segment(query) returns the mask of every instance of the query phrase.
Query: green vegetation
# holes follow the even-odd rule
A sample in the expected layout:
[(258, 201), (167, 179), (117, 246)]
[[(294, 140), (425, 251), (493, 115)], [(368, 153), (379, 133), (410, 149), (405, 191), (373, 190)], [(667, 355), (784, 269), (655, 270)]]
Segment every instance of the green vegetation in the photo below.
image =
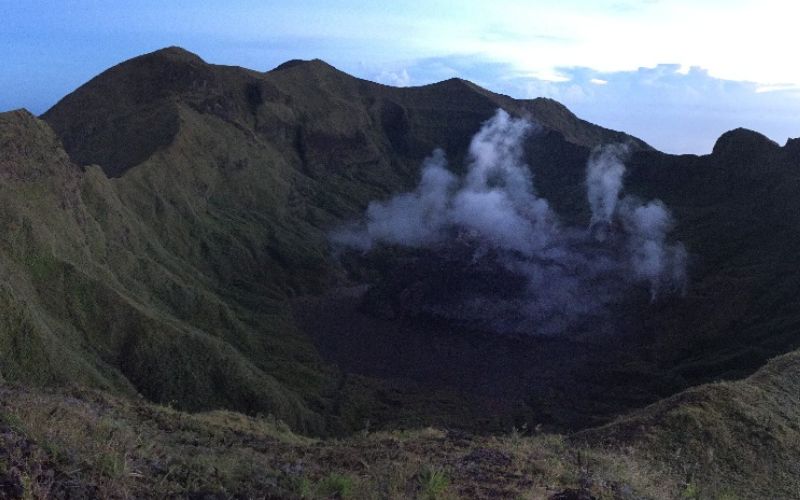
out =
[(354, 486), (354, 482), (350, 477), (336, 473), (330, 473), (320, 481), (316, 489), (319, 496), (326, 497), (349, 498), (352, 494)]
[(449, 480), (446, 473), (441, 470), (437, 470), (430, 467), (424, 467), (419, 475), (420, 489), (420, 495), (423, 499), (430, 500), (435, 500), (442, 497), (449, 485)]
[[(324, 371), (312, 349), (292, 327), (289, 311), (283, 303), (284, 292), (269, 292), (272, 280), (261, 273), (249, 278), (255, 289), (238, 291), (219, 282), (224, 278), (237, 281), (234, 269), (226, 277), (209, 270), (211, 263), (192, 256), (198, 246), (208, 248), (220, 260), (235, 249), (221, 234), (230, 234), (211, 218), (206, 222), (193, 217), (174, 223), (186, 231), (168, 229), (169, 222), (156, 217), (145, 223), (148, 214), (137, 213), (123, 203), (126, 196), (139, 200), (144, 195), (135, 187), (141, 180), (131, 176), (130, 184), (113, 183), (94, 167), (83, 174), (66, 159), (55, 137), (43, 123), (22, 112), (4, 115), (0, 123), (1, 141), (37, 151), (49, 148), (57, 153), (31, 165), (38, 158), (31, 154), (9, 158), (7, 177), (0, 187), (2, 225), (8, 229), (0, 235), (0, 265), (6, 277), (0, 295), (4, 312), (0, 327), (1, 366), (5, 380), (37, 384), (82, 383), (127, 394), (142, 393), (153, 400), (189, 409), (226, 407), (278, 415), (299, 429), (321, 432), (321, 419), (305, 408), (304, 398), (318, 398), (324, 387)], [(21, 174), (34, 166), (44, 177), (33, 184)], [(297, 384), (291, 390), (284, 387), (288, 380)], [(198, 235), (209, 232), (207, 245)], [(188, 199), (186, 194), (173, 193), (174, 198)]]
[[(352, 431), (363, 426), (363, 417), (350, 418), (353, 411), (368, 414), (375, 405), (368, 392), (354, 395), (359, 401), (342, 400), (336, 369), (325, 365), (304, 333), (294, 323), (289, 301), (295, 296), (322, 291), (341, 278), (341, 271), (330, 262), (325, 233), (333, 225), (360, 212), (369, 201), (415, 183), (419, 161), (438, 145), (449, 146), (458, 157), (476, 128), (499, 104), (521, 106), (456, 80), (402, 94), (381, 86), (363, 87), (362, 83), (320, 62), (297, 65), (262, 75), (237, 68), (215, 67), (180, 49), (169, 49), (131, 60), (106, 72), (62, 100), (39, 120), (23, 111), (0, 114), (0, 264), (5, 284), (0, 293), (0, 370), (8, 381), (42, 385), (79, 383), (190, 410), (222, 408), (277, 415), (297, 430), (313, 433)], [(595, 143), (620, 135), (580, 121), (555, 102), (537, 101), (534, 107), (541, 119), (572, 130), (575, 139)], [(450, 109), (453, 116), (437, 115), (430, 107), (455, 91), (465, 99)], [(362, 94), (376, 105), (365, 109)]]
[(103, 497), (191, 495), (197, 493), (247, 496), (268, 494), (309, 498), (542, 498), (567, 489), (583, 490), (599, 498), (701, 498), (705, 499), (792, 498), (800, 486), (796, 457), (799, 433), (800, 397), (797, 385), (800, 357), (794, 354), (775, 359), (747, 380), (702, 386), (654, 405), (601, 428), (569, 436), (550, 434), (485, 436), (429, 429), (360, 433), (344, 439), (312, 439), (295, 434), (274, 417), (254, 418), (226, 411), (191, 414), (86, 389), (36, 390), (5, 386), (0, 389), (0, 449), (1, 479), (35, 496), (44, 491), (56, 495), (68, 488)]
[[(316, 498), (542, 498), (570, 488), (602, 498), (792, 498), (800, 493), (800, 357), (797, 340), (800, 282), (794, 277), (800, 246), (796, 142), (781, 148), (746, 130), (727, 133), (709, 157), (675, 157), (655, 152), (636, 139), (583, 122), (553, 100), (514, 101), (457, 79), (414, 89), (393, 89), (356, 80), (319, 61), (289, 64), (268, 73), (210, 65), (180, 49), (169, 49), (129, 61), (97, 77), (38, 119), (21, 110), (0, 116), (0, 497), (266, 496)], [(576, 386), (548, 374), (551, 392), (519, 396), (525, 407), (497, 398), (498, 413), (489, 415), (474, 395), (446, 387), (429, 387), (347, 373), (323, 361), (310, 331), (301, 329), (292, 306), (301, 297), (352, 284), (327, 249), (326, 230), (362, 212), (367, 203), (415, 184), (421, 158), (443, 146), (457, 169), (472, 133), (498, 106), (539, 120), (547, 130), (529, 146), (539, 189), (568, 220), (587, 218), (581, 184), (589, 148), (603, 142), (631, 140), (636, 146), (626, 183), (632, 193), (663, 200), (675, 210), (678, 238), (687, 242), (694, 259), (693, 284), (684, 299), (651, 306), (639, 319), (642, 333), (620, 352), (599, 361), (607, 366)], [(382, 275), (393, 250), (385, 248), (358, 272), (366, 280)], [(575, 416), (606, 425), (569, 433), (563, 424)], [(428, 337), (425, 352), (447, 352), (457, 344)]]

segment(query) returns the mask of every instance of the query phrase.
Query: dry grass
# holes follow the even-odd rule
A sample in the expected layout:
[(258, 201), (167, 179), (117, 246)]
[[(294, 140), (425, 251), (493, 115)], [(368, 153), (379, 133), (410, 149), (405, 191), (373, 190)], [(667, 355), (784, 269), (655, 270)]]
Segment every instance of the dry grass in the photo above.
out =
[(317, 440), (296, 435), (275, 418), (252, 418), (229, 412), (189, 414), (167, 408), (120, 399), (99, 392), (75, 389), (67, 392), (34, 392), (17, 388), (3, 388), (1, 408), (4, 445), (13, 449), (27, 449), (25, 458), (13, 461), (14, 474), (5, 478), (33, 496), (76, 489), (98, 496), (118, 498), (200, 494), (326, 498), (335, 494), (343, 498), (540, 498), (567, 488), (583, 488), (602, 498), (613, 498), (623, 490), (667, 499), (664, 481), (657, 481), (635, 453), (573, 447), (557, 435), (487, 437), (429, 428), (389, 432), (363, 432), (346, 439)]
[(221, 496), (327, 498), (545, 498), (569, 489), (583, 491), (597, 498), (711, 499), (792, 498), (799, 490), (797, 373), (800, 355), (792, 354), (776, 359), (744, 382), (702, 385), (603, 427), (569, 436), (515, 431), (505, 435), (483, 436), (431, 428), (370, 432), (366, 430), (342, 439), (314, 439), (294, 434), (285, 423), (273, 417), (253, 418), (227, 411), (193, 414), (84, 389), (45, 392), (5, 386), (0, 391), (1, 480), (7, 496), (56, 496), (70, 490), (93, 496), (124, 498), (212, 494)]

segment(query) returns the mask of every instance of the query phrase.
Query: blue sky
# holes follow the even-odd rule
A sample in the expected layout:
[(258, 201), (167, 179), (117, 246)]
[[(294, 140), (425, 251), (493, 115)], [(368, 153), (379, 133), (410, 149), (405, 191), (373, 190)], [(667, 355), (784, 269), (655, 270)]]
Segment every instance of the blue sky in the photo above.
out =
[(561, 101), (584, 119), (635, 134), (666, 152), (707, 153), (721, 132), (740, 126), (757, 129), (782, 144), (787, 138), (800, 136), (800, 65), (795, 64), (800, 32), (796, 27), (800, 6), (789, 0), (661, 0), (459, 1), (443, 0), (378, 2), (357, 0), (329, 1), (219, 1), (143, 0), (136, 2), (113, 0), (0, 0), (0, 110), (25, 107), (38, 114), (97, 73), (127, 58), (170, 45), (184, 46), (210, 62), (267, 70), (290, 58), (320, 58), (356, 76), (396, 85), (418, 85), (458, 76), (521, 99), (547, 95)]

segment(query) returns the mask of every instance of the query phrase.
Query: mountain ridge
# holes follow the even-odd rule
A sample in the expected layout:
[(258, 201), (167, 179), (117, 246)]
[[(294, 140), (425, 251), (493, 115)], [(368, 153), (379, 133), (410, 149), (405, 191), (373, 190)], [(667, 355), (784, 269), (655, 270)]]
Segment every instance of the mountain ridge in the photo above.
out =
[[(207, 65), (200, 57), (178, 48), (169, 48), (126, 61), (97, 76), (44, 114), (76, 164), (98, 164), (114, 183), (97, 176), (97, 167), (89, 167), (78, 195), (100, 221), (107, 202), (119, 207), (117, 221), (101, 230), (109, 243), (136, 233), (147, 243), (132, 252), (122, 273), (142, 273), (141, 251), (156, 263), (140, 278), (125, 277), (120, 286), (141, 290), (136, 307), (156, 308), (160, 317), (211, 338), (221, 335), (226, 343), (256, 354), (240, 358), (244, 372), (273, 364), (259, 342), (282, 344), (289, 373), (303, 364), (302, 372), (322, 363), (314, 354), (295, 367), (293, 349), (312, 354), (313, 342), (294, 327), (289, 313), (276, 304), (298, 296), (327, 290), (343, 277), (330, 258), (326, 235), (330, 228), (359, 214), (369, 202), (409, 188), (416, 182), (420, 161), (438, 146), (446, 149), (456, 170), (464, 157), (472, 133), (502, 104), (521, 117), (531, 108), (552, 125), (531, 137), (525, 148), (529, 163), (537, 167), (537, 187), (562, 215), (578, 221), (587, 216), (582, 191), (587, 156), (599, 140), (618, 141), (618, 133), (586, 124), (552, 100), (516, 101), (457, 79), (405, 90), (352, 78), (322, 61), (297, 62), (263, 74), (235, 67)], [(692, 220), (685, 202), (714, 203), (718, 194), (707, 190), (729, 179), (708, 168), (686, 167), (686, 160), (717, 165), (724, 149), (695, 160), (664, 155), (641, 143), (634, 148), (630, 172), (632, 188), (677, 206), (679, 220)], [(142, 357), (139, 369), (127, 362), (112, 369), (117, 378), (120, 369), (138, 380), (137, 387), (155, 401), (173, 398), (157, 386), (158, 370), (139, 371), (151, 362)], [(265, 338), (258, 311), (276, 308), (282, 312), (269, 318), (277, 327)], [(690, 236), (690, 249), (721, 248), (719, 244)], [(183, 395), (193, 408), (209, 396), (187, 393)], [(208, 318), (201, 308), (210, 306), (224, 311), (219, 318)], [(320, 399), (326, 384), (320, 382), (305, 398)], [(154, 285), (160, 273), (167, 273), (170, 290)], [(734, 132), (717, 142), (735, 144), (743, 132)], [(139, 345), (134, 338), (114, 349), (126, 350)], [(760, 157), (775, 150), (758, 146), (753, 154)], [(283, 366), (272, 374), (287, 382)], [(240, 314), (251, 318), (244, 322), (233, 319)], [(317, 373), (318, 382), (330, 375)]]
[[(54, 441), (84, 453), (83, 440), (104, 451), (86, 462), (104, 485), (125, 482), (128, 457), (180, 496), (192, 482), (229, 494), (246, 474), (248, 490), (300, 495), (295, 453), (313, 457), (313, 482), (323, 484), (322, 469), (366, 475), (362, 466), (324, 463), (346, 452), (338, 441), (306, 449), (284, 429), (315, 436), (350, 436), (344, 446), (358, 454), (401, 446), (405, 430), (432, 425), (453, 430), (409, 439), (458, 477), (475, 464), (505, 478), (510, 491), (527, 492), (529, 478), (607, 495), (624, 494), (630, 483), (656, 497), (714, 497), (725, 480), (734, 481), (746, 497), (764, 497), (773, 480), (777, 492), (796, 491), (795, 475), (769, 476), (769, 469), (796, 463), (796, 400), (782, 395), (796, 388), (800, 284), (795, 268), (800, 242), (800, 139), (779, 146), (757, 132), (738, 129), (722, 134), (711, 154), (675, 156), (656, 151), (637, 139), (584, 122), (554, 100), (517, 101), (457, 79), (403, 90), (354, 78), (320, 61), (296, 62), (265, 72), (208, 64), (190, 52), (174, 47), (129, 60), (100, 74), (38, 118), (23, 110), (0, 113), (0, 383), (13, 402), (0, 404), (0, 441), (17, 436), (41, 444), (46, 461), (74, 471), (76, 460), (49, 454)], [(646, 293), (619, 307), (626, 328), (617, 334), (567, 335), (563, 338), (502, 337), (439, 321), (379, 313), (385, 302), (369, 303), (360, 294), (418, 259), (388, 300), (418, 300), (416, 282), (433, 260), (388, 246), (368, 255), (331, 256), (329, 231), (361, 216), (370, 203), (412, 190), (419, 179), (422, 159), (443, 147), (454, 175), (463, 173), (471, 138), (498, 109), (541, 122), (542, 128), (524, 139), (522, 154), (535, 175), (535, 188), (569, 224), (589, 224), (590, 214), (585, 195), (586, 164), (595, 146), (629, 140), (634, 146), (625, 163), (625, 195), (662, 200), (673, 216), (675, 238), (687, 244), (690, 280), (685, 296), (650, 303)], [(226, 471), (220, 449), (230, 442), (255, 452), (275, 477), (237, 468), (224, 483), (215, 483), (207, 463)], [(120, 424), (169, 443), (171, 457), (107, 442)], [(53, 437), (46, 415), (69, 415), (69, 423), (110, 410), (118, 423), (90, 419), (90, 430)], [(778, 443), (752, 481), (740, 464), (755, 464), (763, 442)], [(425, 471), (415, 469), (402, 478), (406, 494), (416, 494)], [(607, 470), (622, 464), (645, 467), (641, 478)], [(199, 449), (218, 454), (199, 464), (181, 461)], [(197, 469), (173, 480), (167, 462)], [(496, 497), (499, 493), (470, 484), (461, 493)], [(252, 419), (226, 412), (193, 416), (183, 413), (222, 409), (247, 413)], [(515, 468), (522, 463), (543, 467), (547, 474)], [(72, 386), (89, 387), (114, 396), (91, 395)], [(679, 442), (686, 454), (676, 457), (670, 444)], [(375, 429), (401, 433), (370, 438)], [(505, 437), (468, 438), (470, 432)], [(737, 440), (735, 432), (754, 432)]]
[[(291, 77), (287, 73), (299, 73), (304, 82), (315, 81), (324, 88), (327, 80), (336, 85), (332, 95), (342, 94), (369, 100), (382, 99), (408, 101), (410, 94), (417, 100), (421, 93), (434, 93), (430, 98), (441, 102), (447, 99), (474, 100), (474, 96), (481, 96), (489, 102), (478, 105), (486, 116), (498, 105), (511, 106), (516, 113), (527, 114), (582, 145), (596, 145), (603, 137), (630, 141), (638, 147), (650, 148), (641, 141), (621, 133), (604, 129), (578, 119), (564, 107), (551, 100), (518, 101), (488, 91), (468, 82), (454, 79), (419, 87), (395, 88), (355, 78), (320, 60), (292, 62), (265, 73), (259, 73), (236, 67), (207, 64), (198, 56), (177, 47), (171, 47), (133, 58), (103, 72), (60, 101), (41, 116), (63, 136), (66, 149), (79, 164), (97, 163), (104, 167), (111, 176), (118, 175), (167, 144), (167, 139), (174, 137), (178, 123), (173, 105), (182, 100), (189, 100), (190, 104), (206, 112), (214, 112), (230, 120), (247, 122), (251, 105), (259, 106), (262, 99), (273, 103), (275, 99), (302, 98), (285, 85), (277, 95), (274, 84)], [(110, 140), (130, 145), (130, 154), (122, 154), (118, 151), (96, 152), (97, 143)], [(66, 131), (68, 118), (80, 124), (78, 130)], [(221, 100), (222, 88), (227, 86), (234, 93)], [(139, 123), (130, 121), (133, 114), (147, 117)], [(129, 120), (125, 127), (113, 125), (116, 120)], [(101, 124), (112, 127), (110, 132), (101, 129)], [(109, 101), (102, 101), (104, 94), (113, 96)], [(454, 82), (457, 87), (455, 94), (451, 96)]]

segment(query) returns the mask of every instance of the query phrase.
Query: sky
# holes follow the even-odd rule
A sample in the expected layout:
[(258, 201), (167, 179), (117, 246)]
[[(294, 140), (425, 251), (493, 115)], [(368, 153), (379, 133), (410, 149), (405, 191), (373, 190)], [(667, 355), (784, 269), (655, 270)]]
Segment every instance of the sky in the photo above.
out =
[(623, 0), (495, 1), (447, 0), (377, 2), (362, 0), (230, 0), (226, 1), (178, 0), (0, 0), (0, 111), (24, 107), (38, 114), (103, 70), (125, 59), (167, 46), (179, 45), (213, 63), (236, 65), (266, 71), (287, 60), (319, 58), (355, 76), (397, 86), (421, 85), (453, 77), (465, 78), (494, 91), (520, 98), (551, 97), (566, 105), (581, 118), (635, 135), (661, 150), (673, 153), (709, 153), (718, 135), (740, 126), (760, 131), (780, 144), (800, 134), (800, 64), (795, 63), (800, 42), (800, 2), (789, 0)]

